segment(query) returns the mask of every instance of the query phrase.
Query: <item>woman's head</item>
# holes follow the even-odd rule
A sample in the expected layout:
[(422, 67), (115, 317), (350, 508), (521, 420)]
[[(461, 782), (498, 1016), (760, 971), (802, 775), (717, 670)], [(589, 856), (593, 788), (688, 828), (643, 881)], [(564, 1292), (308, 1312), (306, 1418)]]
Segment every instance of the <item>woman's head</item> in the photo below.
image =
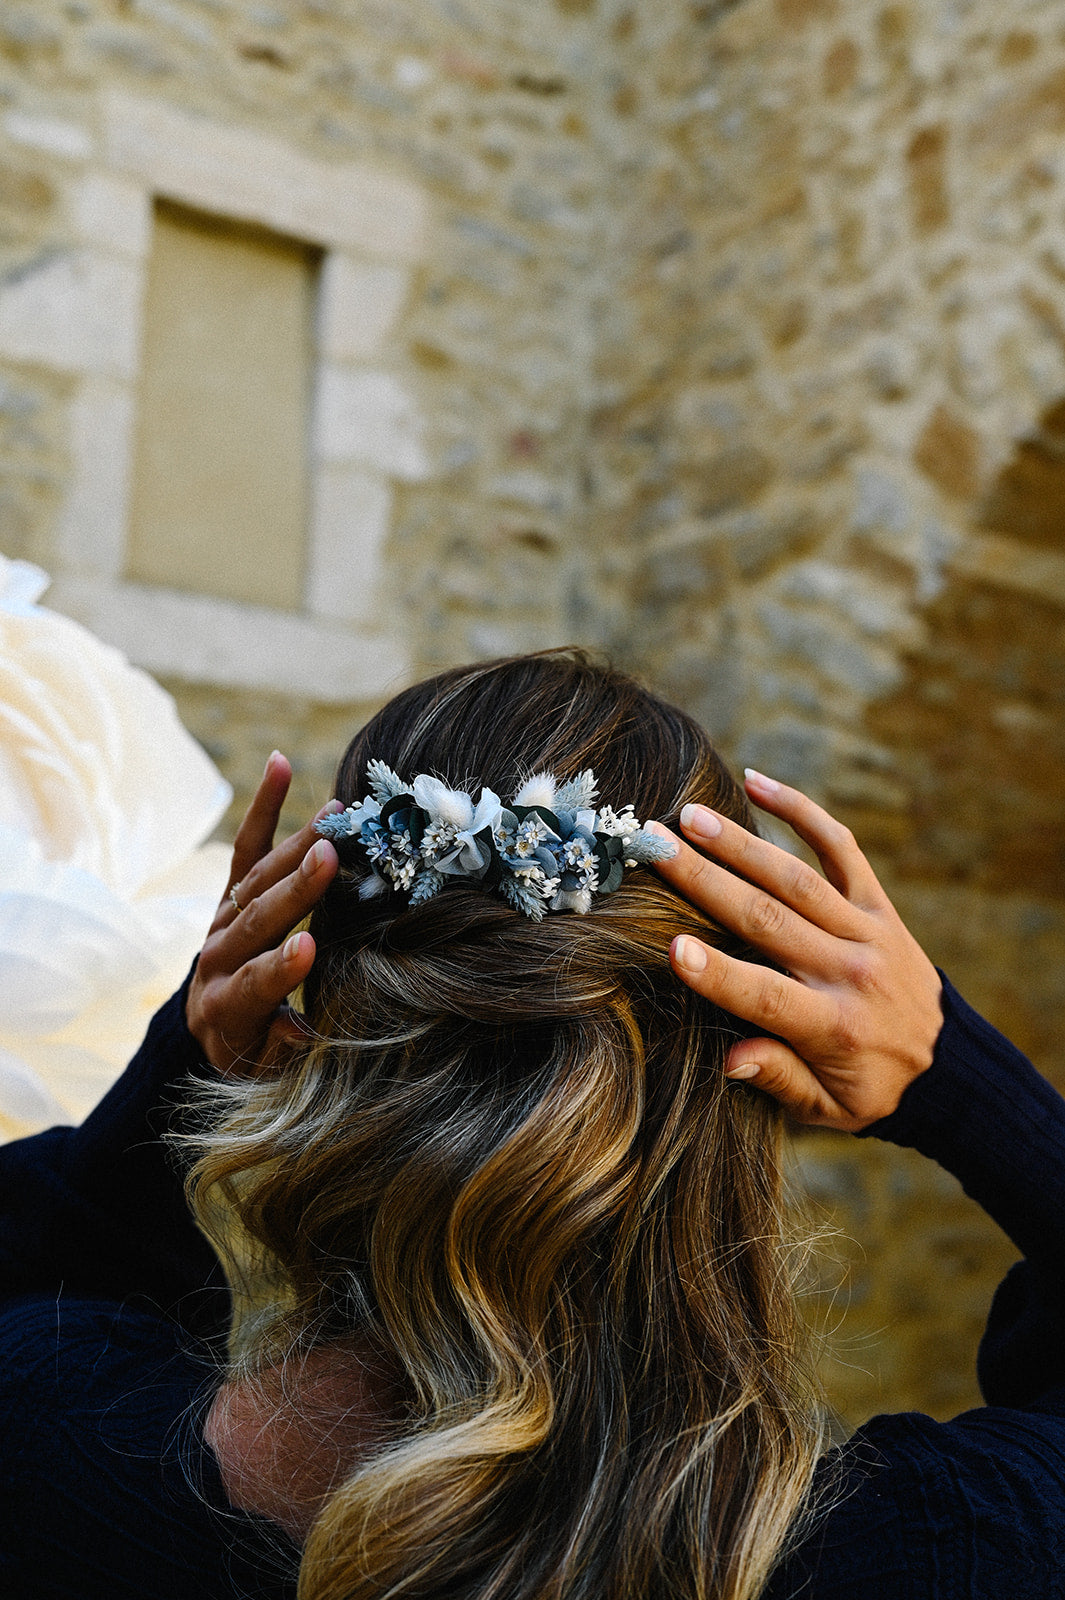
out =
[[(202, 1165), (204, 1183), (221, 1187), (283, 1284), (283, 1309), (269, 1347), (359, 1338), (395, 1364), (406, 1399), (394, 1439), (338, 1489), (312, 1532), (304, 1564), (305, 1595), (634, 1596), (755, 1594), (800, 1499), (812, 1461), (812, 1426), (782, 1238), (774, 1108), (750, 1089), (726, 1087), (720, 1068), (734, 1025), (673, 978), (667, 959), (671, 938), (686, 930), (722, 943), (724, 937), (649, 868), (634, 869), (584, 916), (561, 911), (534, 922), (479, 885), (460, 879), (420, 906), (399, 892), (361, 900), (365, 864), (343, 869), (311, 921), (319, 949), (304, 998), (315, 1041), (276, 1081), (246, 1090)], [(700, 800), (749, 825), (746, 799), (697, 724), (626, 677), (569, 650), (457, 669), (401, 693), (355, 737), (339, 766), (337, 795), (346, 805), (366, 794), (368, 761), (509, 797), (536, 770), (564, 780), (591, 766), (602, 803), (671, 822), (687, 800)]]

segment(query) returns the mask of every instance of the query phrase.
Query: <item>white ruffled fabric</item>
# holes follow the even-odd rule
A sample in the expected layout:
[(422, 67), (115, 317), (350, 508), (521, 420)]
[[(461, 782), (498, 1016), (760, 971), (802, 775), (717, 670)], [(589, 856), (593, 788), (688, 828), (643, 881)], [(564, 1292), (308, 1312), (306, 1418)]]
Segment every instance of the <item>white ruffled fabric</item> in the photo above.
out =
[(172, 699), (155, 682), (78, 624), (36, 604), (50, 580), (40, 568), (0, 557), (0, 1138), (18, 1135), (58, 1122), (78, 1122), (105, 1092), (135, 1050), (152, 1011), (177, 987), (201, 942), (226, 883), (229, 851), (221, 844), (202, 844), (230, 803), (231, 791), (207, 756), (180, 723)]

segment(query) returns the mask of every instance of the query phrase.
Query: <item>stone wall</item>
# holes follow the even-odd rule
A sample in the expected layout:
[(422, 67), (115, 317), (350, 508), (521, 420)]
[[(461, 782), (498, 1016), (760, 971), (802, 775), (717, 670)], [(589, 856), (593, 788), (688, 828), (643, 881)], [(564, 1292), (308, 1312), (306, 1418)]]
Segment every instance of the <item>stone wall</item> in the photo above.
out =
[[(575, 640), (602, 647), (700, 714), (730, 757), (808, 786), (856, 827), (917, 933), (963, 988), (1063, 1083), (1065, 776), (1065, 2), (932, 0), (922, 6), (855, 0), (302, 0), (35, 0), (0, 12), (0, 547), (55, 571), (58, 600), (154, 668), (245, 800), (275, 742), (298, 764), (292, 817), (326, 796), (335, 753), (363, 714), (409, 675), (470, 657)], [(311, 558), (303, 606), (282, 614), (130, 584), (123, 562), (125, 478), (137, 402), (139, 306), (154, 195), (270, 227), (327, 253), (318, 330)], [(973, 1399), (971, 1356), (990, 1290), (1009, 1251), (951, 1183), (917, 1158), (819, 1135), (799, 1139), (795, 1158), (844, 1240), (845, 1280), (831, 1294), (839, 1352), (826, 1369), (843, 1415), (914, 1404), (944, 1415)]]

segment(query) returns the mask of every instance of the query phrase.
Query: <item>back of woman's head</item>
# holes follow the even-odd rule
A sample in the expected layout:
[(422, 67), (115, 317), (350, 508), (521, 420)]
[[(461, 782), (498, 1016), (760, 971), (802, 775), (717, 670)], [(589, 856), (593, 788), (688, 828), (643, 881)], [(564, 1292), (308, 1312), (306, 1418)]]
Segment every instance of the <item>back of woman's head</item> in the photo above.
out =
[[(366, 863), (350, 857), (311, 921), (319, 948), (304, 1000), (315, 1042), (271, 1082), (246, 1089), (202, 1165), (202, 1185), (220, 1187), (269, 1261), (280, 1288), (278, 1317), (264, 1350), (357, 1338), (393, 1367), (403, 1399), (393, 1433), (333, 1494), (309, 1536), (300, 1594), (337, 1600), (383, 1595), (553, 1598), (756, 1595), (803, 1498), (817, 1442), (782, 1236), (774, 1111), (766, 1099), (721, 1077), (730, 1022), (671, 975), (669, 941), (685, 929), (720, 943), (725, 938), (649, 868), (633, 869), (586, 913), (527, 918), (483, 885), (459, 878), (422, 905), (400, 892), (360, 898)], [(700, 800), (748, 824), (745, 797), (695, 722), (624, 677), (571, 650), (456, 669), (401, 693), (356, 736), (340, 764), (336, 796), (347, 805), (368, 793), (368, 761), (382, 760), (408, 780), (426, 772), (474, 793), (484, 784), (505, 798), (545, 768), (562, 781), (592, 767), (602, 803), (673, 823), (686, 800)]]

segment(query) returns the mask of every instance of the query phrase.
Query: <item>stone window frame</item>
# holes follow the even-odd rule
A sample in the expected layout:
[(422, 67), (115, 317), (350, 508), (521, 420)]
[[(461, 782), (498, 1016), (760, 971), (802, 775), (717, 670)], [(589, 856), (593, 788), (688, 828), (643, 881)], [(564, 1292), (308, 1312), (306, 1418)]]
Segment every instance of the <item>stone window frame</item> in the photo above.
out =
[[(184, 112), (162, 103), (112, 91), (102, 102), (101, 154), (78, 165), (66, 190), (72, 247), (38, 257), (0, 294), (0, 357), (47, 367), (74, 377), (70, 422), (71, 476), (57, 531), (50, 603), (81, 621), (152, 673), (227, 687), (257, 688), (336, 702), (377, 697), (404, 680), (410, 663), (399, 629), (381, 622), (381, 555), (390, 522), (394, 483), (424, 480), (429, 471), (420, 414), (389, 353), (389, 339), (424, 251), (428, 219), (425, 193), (409, 179), (358, 163), (323, 163), (275, 136)], [(303, 609), (282, 611), (130, 582), (124, 579), (141, 333), (154, 203), (157, 198), (296, 238), (322, 251), (310, 433), (311, 507)]]

